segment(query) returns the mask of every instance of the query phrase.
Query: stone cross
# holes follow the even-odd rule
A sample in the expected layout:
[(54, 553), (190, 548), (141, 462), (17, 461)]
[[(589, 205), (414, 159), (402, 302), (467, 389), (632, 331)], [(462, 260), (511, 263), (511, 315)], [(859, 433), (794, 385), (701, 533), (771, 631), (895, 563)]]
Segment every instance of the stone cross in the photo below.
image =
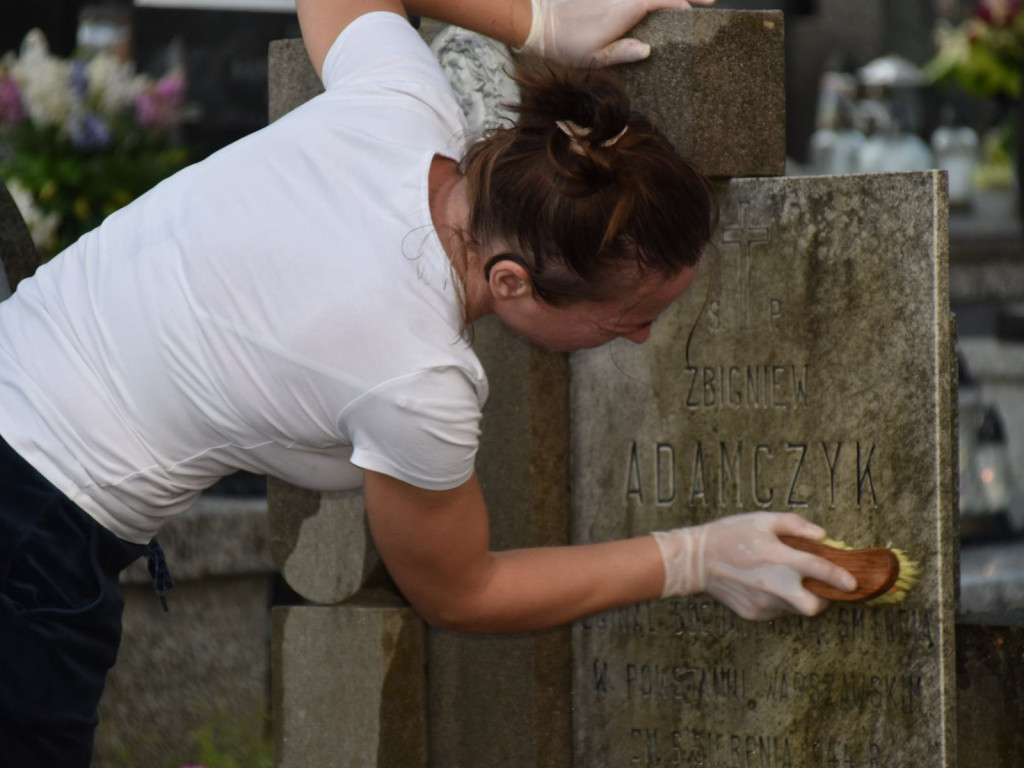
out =
[(740, 327), (744, 330), (750, 330), (751, 318), (751, 288), (752, 248), (754, 244), (770, 242), (770, 231), (768, 226), (751, 226), (748, 221), (749, 204), (741, 204), (739, 214), (739, 220), (735, 226), (727, 226), (722, 228), (721, 240), (723, 244), (734, 244), (739, 246), (737, 270), (738, 282), (739, 316)]

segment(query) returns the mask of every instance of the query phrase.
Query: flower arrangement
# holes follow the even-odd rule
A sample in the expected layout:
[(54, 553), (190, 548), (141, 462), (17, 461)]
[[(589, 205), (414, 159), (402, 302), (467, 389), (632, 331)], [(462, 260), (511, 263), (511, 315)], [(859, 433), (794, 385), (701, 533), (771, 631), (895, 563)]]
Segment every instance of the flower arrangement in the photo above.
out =
[(27, 223), (43, 259), (63, 249), (111, 214), (187, 163), (187, 151), (171, 139), (181, 121), (185, 81), (183, 71), (176, 69), (157, 79), (136, 72), (133, 65), (105, 52), (88, 59), (64, 59), (51, 55), (44, 33), (35, 29), (27, 34), (19, 55), (9, 54), (0, 61), (0, 172)]
[(1021, 0), (982, 0), (976, 4), (973, 14), (958, 26), (942, 25), (936, 29), (937, 55), (925, 68), (936, 82), (954, 83), (970, 94), (982, 97), (1015, 100), (1021, 96), (1022, 67), (1024, 63), (1024, 7)]

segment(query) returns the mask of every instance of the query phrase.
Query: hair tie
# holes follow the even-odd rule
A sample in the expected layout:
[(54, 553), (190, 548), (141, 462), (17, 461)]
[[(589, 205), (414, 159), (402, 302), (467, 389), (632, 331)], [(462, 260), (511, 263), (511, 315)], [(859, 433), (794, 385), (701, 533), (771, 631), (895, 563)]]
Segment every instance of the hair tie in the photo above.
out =
[[(579, 155), (586, 155), (585, 151), (582, 146), (581, 140), (587, 138), (591, 133), (591, 129), (583, 127), (569, 120), (557, 120), (556, 125), (570, 138), (570, 151)], [(621, 137), (628, 131), (628, 122), (617, 135), (601, 143), (600, 146), (604, 148), (608, 148), (616, 144)]]

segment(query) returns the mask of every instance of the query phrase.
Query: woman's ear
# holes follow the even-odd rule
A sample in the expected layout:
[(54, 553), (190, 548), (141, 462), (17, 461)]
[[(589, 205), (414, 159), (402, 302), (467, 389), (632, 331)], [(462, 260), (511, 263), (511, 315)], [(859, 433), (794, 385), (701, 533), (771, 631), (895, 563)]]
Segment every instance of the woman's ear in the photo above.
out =
[(527, 295), (532, 295), (532, 283), (529, 273), (522, 265), (510, 259), (504, 259), (495, 263), (490, 270), (489, 278), (489, 285), (491, 293), (497, 299), (512, 299)]

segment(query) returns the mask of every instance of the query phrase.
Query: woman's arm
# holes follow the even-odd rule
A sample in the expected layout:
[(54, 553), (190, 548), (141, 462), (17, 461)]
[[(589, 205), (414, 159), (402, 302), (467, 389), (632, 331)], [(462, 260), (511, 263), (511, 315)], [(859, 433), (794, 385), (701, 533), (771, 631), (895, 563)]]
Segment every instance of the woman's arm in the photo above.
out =
[(469, 29), (530, 53), (567, 64), (604, 66), (646, 58), (650, 48), (636, 39), (619, 39), (653, 10), (690, 8), (690, 4), (711, 5), (715, 0), (565, 0), (297, 0), (297, 9), (305, 45), (317, 73), (321, 75), (324, 58), (341, 31), (358, 16), (373, 11), (409, 12)]
[(328, 51), (344, 28), (359, 16), (374, 11), (390, 11), (398, 14), (413, 13), (470, 29), (515, 47), (521, 46), (529, 34), (532, 15), (531, 0), (404, 0), (339, 0), (297, 0), (296, 5), (304, 42), (311, 61), (318, 74), (322, 74), (322, 65)]
[(795, 514), (759, 513), (730, 516), (702, 525), (661, 534), (597, 544), (490, 552), (487, 511), (476, 477), (449, 491), (426, 491), (382, 474), (366, 471), (364, 489), (368, 518), (375, 543), (392, 577), (420, 615), (433, 624), (463, 631), (486, 632), (518, 632), (561, 625), (590, 614), (658, 597), (707, 591), (747, 619), (764, 619), (790, 610), (812, 615), (826, 608), (827, 602), (809, 593), (800, 583), (804, 575), (820, 579), (842, 589), (852, 589), (856, 583), (849, 574), (826, 560), (785, 546), (777, 538), (782, 532), (819, 539), (826, 533)]
[(425, 491), (383, 474), (365, 471), (364, 493), (370, 527), (377, 547), (391, 576), (420, 615), (432, 624), (458, 630), (480, 632), (516, 632), (556, 626), (610, 608), (660, 597), (666, 579), (658, 546), (653, 536), (582, 546), (553, 547), (490, 552), (487, 510), (476, 476), (458, 488), (446, 491)]

